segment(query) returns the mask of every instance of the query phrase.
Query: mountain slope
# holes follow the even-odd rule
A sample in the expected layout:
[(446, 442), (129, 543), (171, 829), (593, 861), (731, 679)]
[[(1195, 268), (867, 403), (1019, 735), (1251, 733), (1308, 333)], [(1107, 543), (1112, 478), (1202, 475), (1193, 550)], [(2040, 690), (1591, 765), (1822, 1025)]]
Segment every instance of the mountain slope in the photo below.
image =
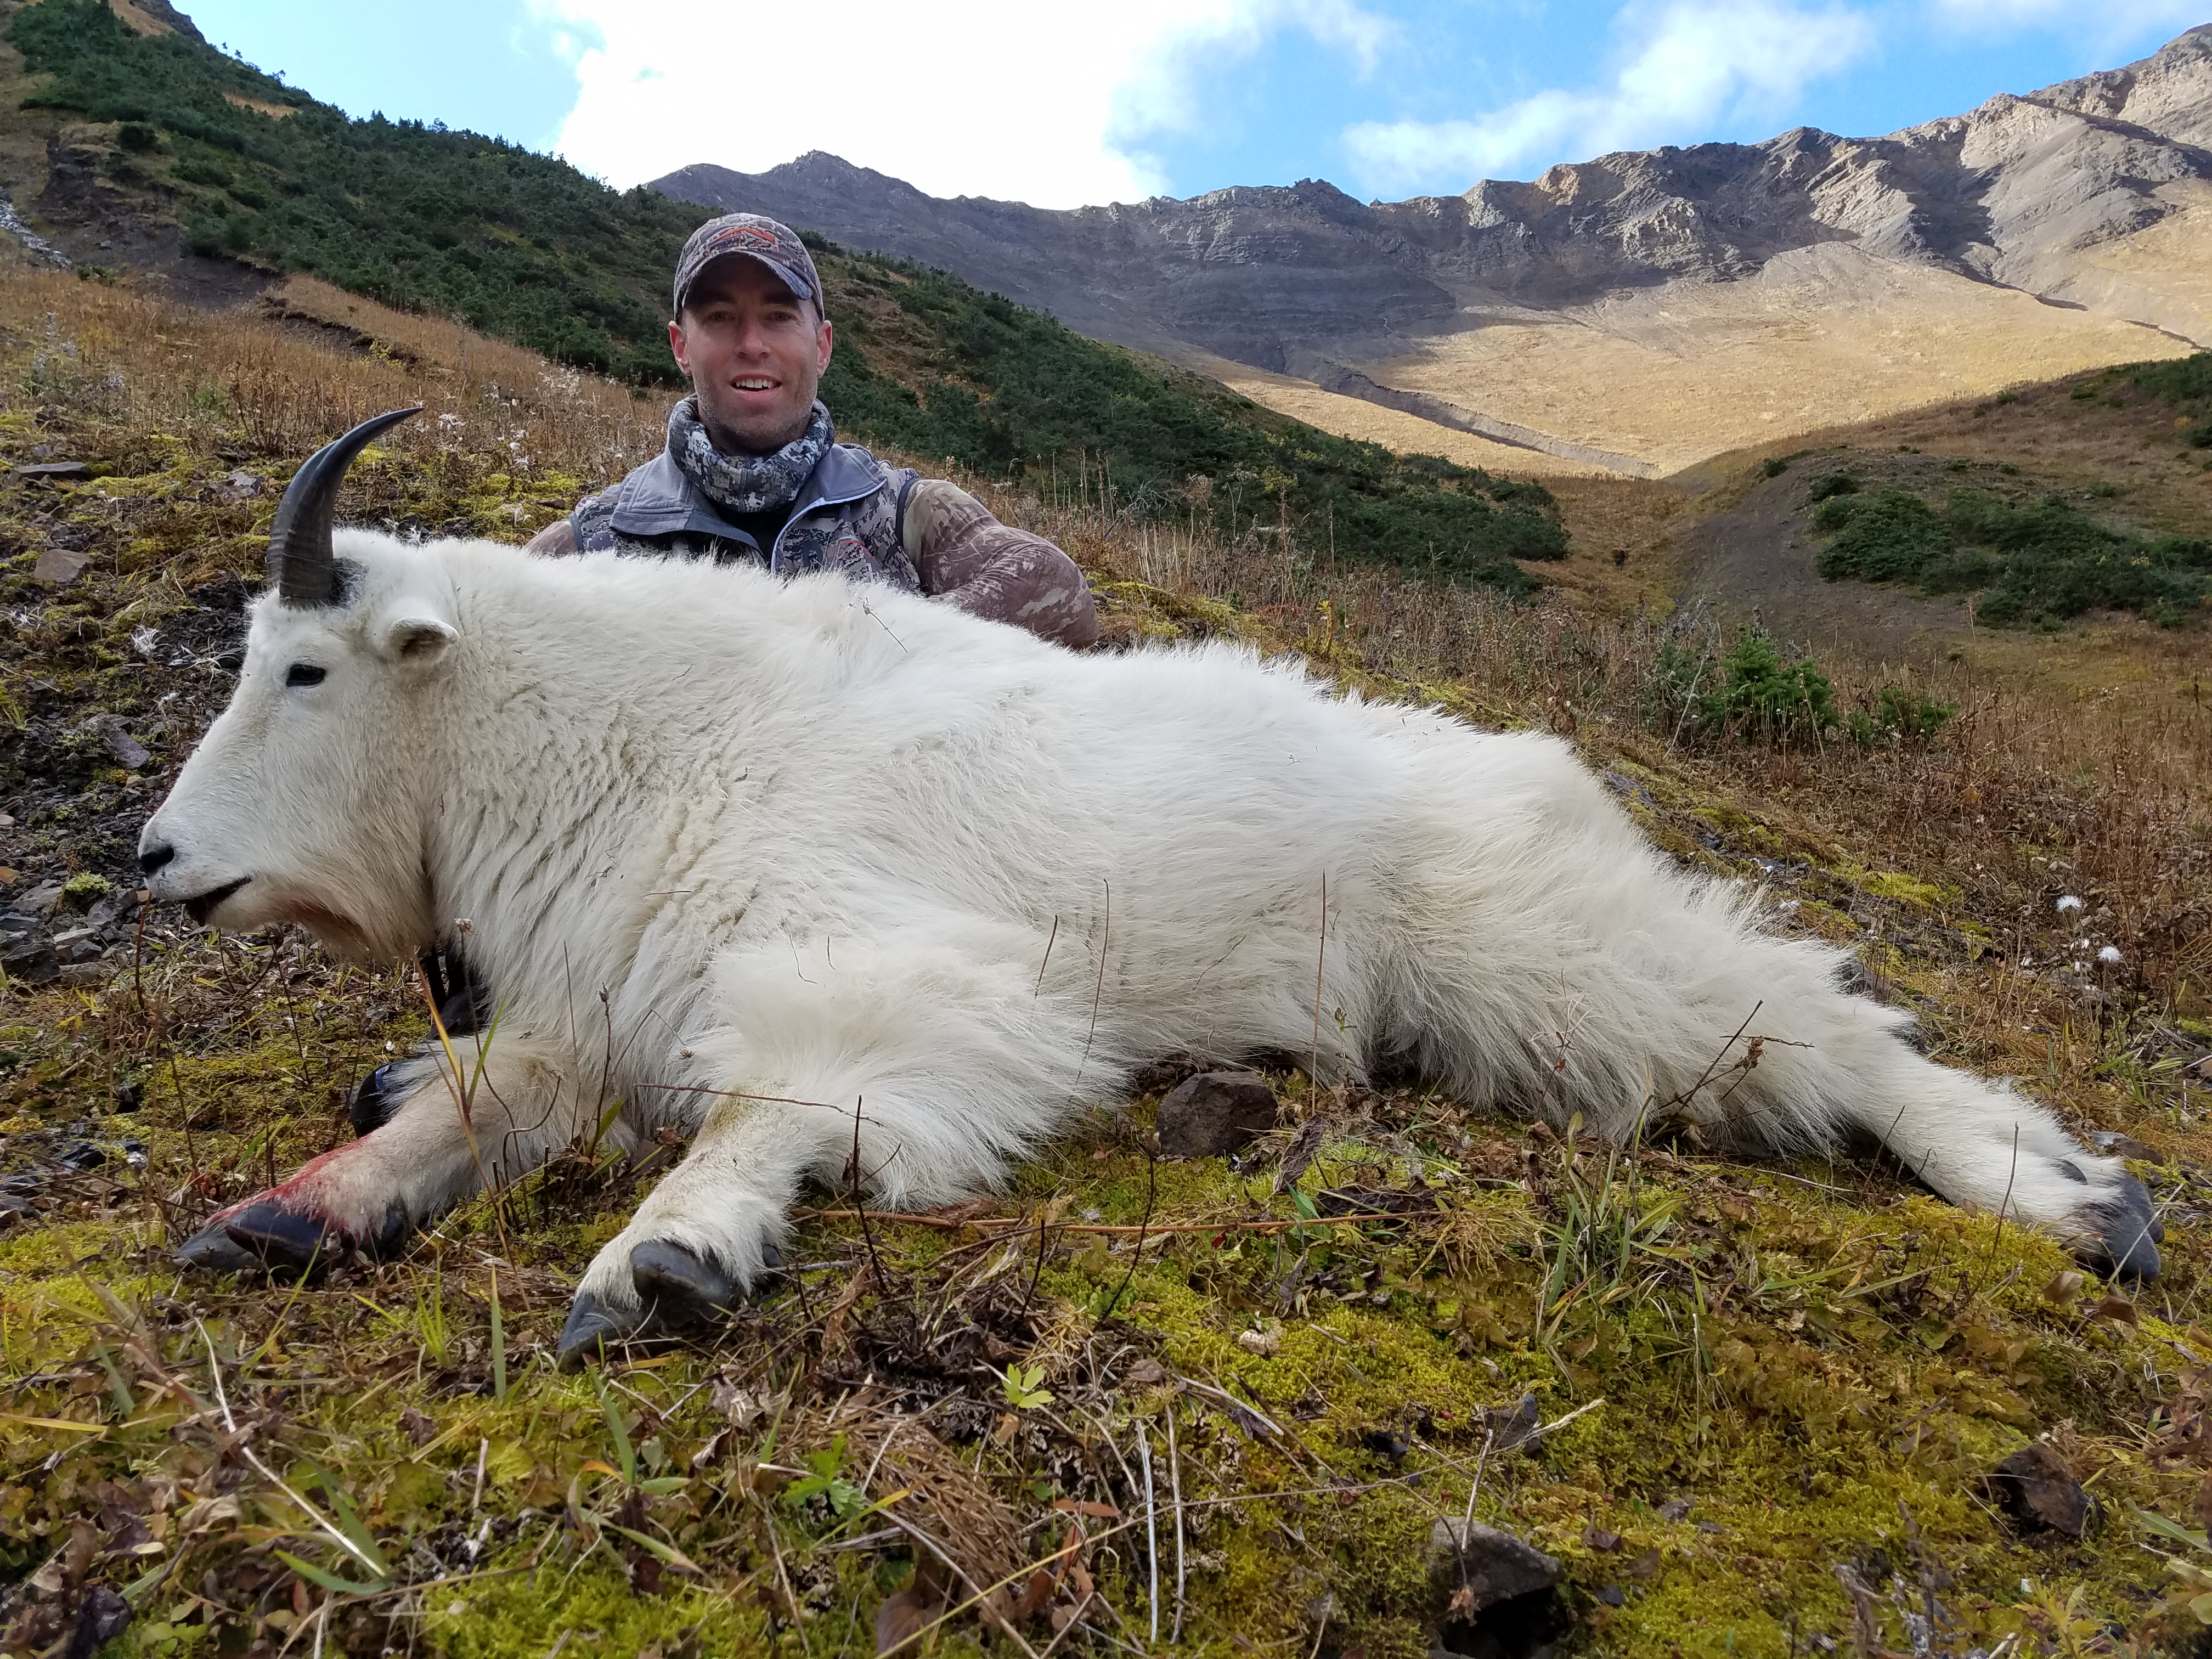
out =
[[(764, 210), (845, 242), (938, 264), (1095, 335), (1194, 361), (1208, 354), (1500, 439), (1632, 471), (1662, 471), (1758, 439), (2212, 341), (2212, 25), (2137, 64), (1879, 138), (1856, 140), (1801, 128), (1758, 145), (1714, 144), (1609, 155), (1518, 183), (1483, 180), (1462, 195), (1364, 205), (1322, 180), (1059, 212), (966, 198), (947, 203), (818, 152), (757, 176), (699, 164), (654, 181), (664, 192), (718, 207)], [(1747, 352), (1768, 385), (1811, 386), (1804, 407), (1746, 407), (1742, 379), (1713, 360)]]
[[(702, 210), (646, 190), (615, 193), (562, 162), (474, 134), (377, 118), (361, 122), (206, 46), (182, 17), (81, 0), (6, 6), (6, 40), (22, 58), (22, 125), (51, 124), (45, 183), (26, 203), (46, 231), (79, 258), (180, 268), (195, 258), (213, 282), (301, 270), (388, 304), (441, 313), (567, 362), (647, 386), (678, 384), (664, 337), (667, 274)], [(1561, 557), (1566, 544), (1543, 489), (1439, 459), (1402, 457), (1286, 419), (1200, 377), (1098, 343), (950, 276), (876, 258), (835, 256), (823, 246), (828, 307), (843, 331), (824, 394), (847, 434), (962, 463), (995, 477), (1066, 468), (1109, 503), (1139, 516), (1209, 516), (1228, 534), (1284, 534), (1311, 548), (1526, 592), (1535, 584), (1513, 561)]]

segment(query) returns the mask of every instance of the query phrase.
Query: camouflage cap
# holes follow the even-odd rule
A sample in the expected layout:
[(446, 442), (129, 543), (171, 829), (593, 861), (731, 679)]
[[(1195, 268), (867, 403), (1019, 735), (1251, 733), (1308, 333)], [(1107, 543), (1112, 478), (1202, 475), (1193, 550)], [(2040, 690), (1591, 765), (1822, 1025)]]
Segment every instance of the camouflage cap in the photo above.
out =
[(712, 219), (700, 225), (687, 240), (676, 267), (672, 292), (673, 313), (680, 318), (690, 289), (710, 263), (727, 255), (748, 256), (769, 269), (798, 298), (815, 301), (819, 311), (820, 279), (808, 251), (797, 234), (773, 219), (755, 214), (735, 213)]

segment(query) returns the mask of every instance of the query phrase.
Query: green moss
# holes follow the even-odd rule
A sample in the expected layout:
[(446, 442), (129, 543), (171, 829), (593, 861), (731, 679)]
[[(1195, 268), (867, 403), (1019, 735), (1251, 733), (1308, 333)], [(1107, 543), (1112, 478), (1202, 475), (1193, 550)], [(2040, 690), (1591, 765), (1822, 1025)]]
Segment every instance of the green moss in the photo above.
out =
[(114, 892), (113, 884), (106, 878), (94, 872), (85, 872), (71, 876), (63, 886), (63, 901), (76, 908), (86, 908), (99, 899)]
[(1957, 889), (1942, 884), (1929, 882), (1900, 872), (1869, 870), (1846, 865), (1838, 873), (1869, 894), (1911, 906), (1932, 909), (1950, 908), (1960, 903), (1962, 896)]

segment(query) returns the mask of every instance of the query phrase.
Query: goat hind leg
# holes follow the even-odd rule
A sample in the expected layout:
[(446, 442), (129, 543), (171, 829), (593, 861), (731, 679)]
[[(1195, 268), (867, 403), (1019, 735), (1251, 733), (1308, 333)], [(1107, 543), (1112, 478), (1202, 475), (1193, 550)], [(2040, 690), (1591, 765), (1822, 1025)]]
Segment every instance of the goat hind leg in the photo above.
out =
[(2064, 1241), (2085, 1264), (2121, 1279), (2157, 1278), (2162, 1264), (2156, 1246), (2163, 1233), (2147, 1190), (2118, 1158), (2096, 1156), (2081, 1146), (2043, 1106), (2010, 1090), (1927, 1060), (1899, 1043), (1884, 1070), (1884, 1085), (1856, 1118), (1920, 1178), (1947, 1199), (2038, 1225)]
[[(302, 1273), (356, 1253), (378, 1258), (396, 1254), (417, 1227), (480, 1190), (485, 1177), (501, 1186), (537, 1168), (587, 1124), (590, 1103), (555, 1050), (502, 1036), (477, 1054), (473, 1042), (456, 1042), (464, 1079), (457, 1087), (443, 1051), (434, 1050), (403, 1063), (392, 1089), (402, 1099), (387, 1121), (371, 1132), (312, 1159), (285, 1182), (221, 1211), (174, 1252), (184, 1265), (222, 1272), (273, 1268)], [(465, 1123), (459, 1105), (463, 1090), (470, 1105)]]

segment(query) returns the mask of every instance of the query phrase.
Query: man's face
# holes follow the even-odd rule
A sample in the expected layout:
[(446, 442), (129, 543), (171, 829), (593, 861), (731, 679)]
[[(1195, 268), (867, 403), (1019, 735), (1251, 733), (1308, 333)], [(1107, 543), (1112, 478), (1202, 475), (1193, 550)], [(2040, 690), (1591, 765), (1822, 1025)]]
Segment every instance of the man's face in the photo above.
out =
[(717, 449), (763, 453), (781, 447), (804, 433), (820, 380), (832, 356), (832, 327), (758, 260), (728, 255), (710, 264), (690, 289), (681, 316), (670, 325), (670, 344), (678, 365), (692, 381), (702, 420)]

